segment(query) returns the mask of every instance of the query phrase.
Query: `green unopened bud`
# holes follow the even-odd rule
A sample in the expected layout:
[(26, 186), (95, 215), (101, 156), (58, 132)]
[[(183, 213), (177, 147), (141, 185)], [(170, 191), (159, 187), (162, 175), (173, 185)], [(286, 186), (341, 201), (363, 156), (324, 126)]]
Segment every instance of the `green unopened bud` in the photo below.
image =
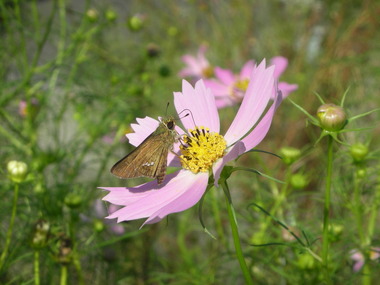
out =
[(364, 161), (369, 151), (368, 147), (361, 143), (355, 143), (357, 144), (353, 144), (350, 148), (350, 154), (356, 164), (357, 163)]
[(64, 202), (67, 206), (73, 209), (77, 208), (82, 205), (82, 200), (81, 196), (75, 193), (70, 193), (65, 197)]
[(169, 36), (174, 37), (178, 34), (178, 28), (176, 27), (172, 26), (168, 28), (167, 32)]
[(26, 163), (19, 161), (9, 161), (7, 165), (8, 176), (10, 180), (16, 183), (20, 183), (24, 181), (27, 175), (28, 171), (28, 167)]
[(33, 229), (32, 235), (31, 246), (34, 248), (43, 248), (47, 244), (49, 236), (50, 230), (50, 223), (44, 220), (39, 220), (35, 225)]
[(324, 104), (318, 108), (317, 115), (319, 119), (322, 128), (328, 131), (332, 132), (336, 132), (340, 130), (344, 127), (347, 122), (347, 117), (345, 112), (343, 108), (339, 106), (332, 104)]
[(144, 25), (145, 21), (145, 17), (144, 16), (140, 14), (136, 14), (127, 20), (127, 25), (131, 31), (138, 31), (142, 29)]
[(109, 9), (105, 12), (105, 16), (108, 21), (112, 22), (116, 20), (117, 16), (116, 12), (114, 10), (110, 9)]
[(296, 173), (291, 176), (290, 181), (291, 186), (295, 189), (303, 189), (308, 185), (309, 181), (308, 177), (305, 175), (300, 173)]
[(356, 174), (358, 178), (362, 179), (366, 177), (367, 175), (367, 169), (365, 168), (359, 168), (356, 170)]
[(104, 223), (100, 220), (96, 219), (93, 224), (94, 230), (97, 232), (102, 232), (105, 228), (105, 227)]
[(285, 164), (290, 165), (294, 163), (301, 155), (301, 151), (299, 149), (291, 147), (282, 147), (280, 150), (280, 154), (282, 157)]
[(98, 11), (92, 8), (86, 11), (86, 17), (92, 22), (94, 22), (98, 20), (99, 16), (99, 15)]
[(336, 224), (336, 223), (334, 224), (330, 224), (329, 229), (329, 239), (331, 242), (335, 242), (339, 241), (344, 230), (344, 226), (340, 224)]
[(165, 65), (161, 65), (163, 66), (160, 66), (159, 70), (159, 74), (163, 77), (168, 77), (170, 75), (171, 71), (169, 67), (170, 66)]

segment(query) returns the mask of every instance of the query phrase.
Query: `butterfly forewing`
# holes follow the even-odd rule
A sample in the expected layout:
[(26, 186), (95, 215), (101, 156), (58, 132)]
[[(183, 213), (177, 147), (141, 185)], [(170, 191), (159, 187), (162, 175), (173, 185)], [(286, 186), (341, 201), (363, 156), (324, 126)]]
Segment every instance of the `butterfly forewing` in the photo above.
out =
[(157, 178), (158, 184), (161, 184), (166, 174), (168, 152), (172, 147), (176, 139), (176, 133), (174, 129), (175, 125), (173, 119), (169, 119), (161, 123), (158, 128), (150, 135), (135, 149), (129, 154), (116, 163), (111, 169), (111, 173), (121, 178), (135, 178), (143, 176), (154, 178)]

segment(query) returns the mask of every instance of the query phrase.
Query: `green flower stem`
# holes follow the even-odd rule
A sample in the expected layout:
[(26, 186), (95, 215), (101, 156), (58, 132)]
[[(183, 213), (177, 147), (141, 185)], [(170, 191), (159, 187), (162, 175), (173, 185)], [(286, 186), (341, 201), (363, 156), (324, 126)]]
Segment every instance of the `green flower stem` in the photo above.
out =
[(354, 199), (353, 203), (354, 211), (357, 227), (357, 229), (359, 236), (362, 247), (363, 246), (367, 245), (364, 229), (364, 226), (362, 220), (363, 219), (362, 214), (361, 208), (360, 193), (360, 183), (359, 179), (356, 174), (354, 180), (354, 192), (353, 199)]
[(36, 285), (40, 285), (40, 273), (39, 266), (40, 266), (39, 262), (39, 258), (40, 254), (39, 250), (35, 250), (34, 253), (34, 284)]
[(16, 182), (14, 192), (14, 196), (12, 210), (10, 223), (8, 229), (6, 236), (5, 244), (0, 259), (0, 271), (1, 271), (8, 253), (9, 247), (11, 242), (13, 229), (15, 219), (17, 210), (17, 205), (19, 190), (19, 184), (17, 183)]
[(253, 281), (252, 277), (245, 261), (245, 259), (242, 250), (238, 231), (238, 227), (234, 208), (233, 207), (229, 189), (228, 185), (226, 181), (223, 181), (222, 186), (224, 190), (225, 194), (226, 202), (228, 213), (231, 229), (234, 243), (236, 255), (238, 260), (245, 280), (245, 284), (254, 284)]
[(60, 284), (61, 285), (66, 285), (67, 283), (67, 267), (66, 265), (62, 265), (61, 268)]
[[(370, 259), (369, 254), (368, 248), (371, 243), (372, 235), (366, 234), (364, 229), (362, 205), (361, 198), (360, 187), (362, 180), (357, 174), (355, 174), (354, 181), (353, 210), (355, 217), (357, 226), (357, 230), (360, 240), (361, 252), (365, 258), (365, 262), (363, 267), (362, 282), (363, 285), (368, 285), (372, 284), (372, 274), (371, 269), (367, 261)], [(370, 221), (367, 226), (370, 227)], [(371, 217), (371, 213), (370, 216)]]
[(222, 220), (221, 218), (217, 194), (217, 191), (213, 191), (216, 189), (210, 189), (212, 190), (211, 193), (212, 199), (211, 199), (213, 215), (214, 219), (215, 219), (216, 227), (218, 234), (218, 238), (222, 239), (221, 240), (221, 242), (227, 249), (228, 244), (227, 240), (226, 240), (223, 228)]
[(331, 284), (329, 269), (329, 251), (330, 247), (329, 234), (330, 213), (331, 195), (331, 185), (332, 175), (333, 153), (333, 139), (330, 135), (328, 138), (327, 169), (326, 178), (325, 201), (324, 207), (323, 228), (323, 237), (322, 252), (322, 256), (325, 278), (326, 284)]

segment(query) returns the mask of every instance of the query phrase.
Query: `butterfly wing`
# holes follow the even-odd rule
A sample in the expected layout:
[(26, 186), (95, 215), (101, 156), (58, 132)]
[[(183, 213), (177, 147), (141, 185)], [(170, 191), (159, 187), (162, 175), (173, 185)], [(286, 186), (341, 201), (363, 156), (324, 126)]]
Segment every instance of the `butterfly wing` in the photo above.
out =
[(162, 182), (165, 175), (167, 164), (168, 149), (172, 145), (162, 140), (161, 135), (157, 135), (153, 136), (151, 135), (146, 139), (135, 149), (129, 154), (117, 162), (111, 169), (111, 173), (120, 178), (135, 178), (144, 176), (146, 177), (157, 178), (158, 184)]

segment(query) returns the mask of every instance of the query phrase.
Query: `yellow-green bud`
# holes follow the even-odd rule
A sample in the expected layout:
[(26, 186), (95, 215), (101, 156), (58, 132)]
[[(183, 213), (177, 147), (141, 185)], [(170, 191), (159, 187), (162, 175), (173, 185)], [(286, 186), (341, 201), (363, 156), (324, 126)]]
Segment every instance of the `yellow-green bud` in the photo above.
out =
[(144, 25), (145, 19), (145, 17), (139, 14), (136, 14), (127, 20), (127, 25), (131, 31), (138, 31), (142, 29)]
[(98, 20), (99, 15), (98, 11), (93, 8), (92, 8), (86, 11), (86, 17), (92, 22), (94, 22)]
[(290, 165), (296, 161), (301, 156), (301, 152), (299, 149), (291, 147), (282, 147), (280, 150), (280, 154), (282, 157), (285, 164)]
[(116, 20), (117, 16), (116, 12), (114, 10), (110, 9), (109, 9), (105, 12), (105, 16), (108, 21), (112, 22)]
[(345, 112), (343, 108), (339, 106), (332, 104), (324, 104), (318, 108), (317, 115), (319, 119), (322, 128), (328, 131), (332, 132), (336, 132), (340, 130), (344, 127), (347, 122), (347, 117)]
[(361, 143), (355, 143), (357, 144), (353, 144), (350, 148), (350, 152), (352, 159), (353, 157), (354, 162), (360, 162), (364, 161), (369, 151), (368, 147)]
[(73, 209), (76, 208), (77, 208), (82, 204), (82, 200), (81, 196), (75, 193), (69, 193), (64, 199), (64, 203), (69, 207)]
[(296, 173), (291, 176), (290, 181), (291, 186), (295, 189), (301, 189), (305, 188), (308, 184), (309, 183), (309, 179), (304, 174)]
[(168, 28), (167, 32), (169, 36), (173, 37), (177, 35), (178, 33), (178, 28), (173, 26), (172, 26)]
[(20, 161), (16, 161), (15, 160), (8, 162), (7, 166), (8, 176), (10, 180), (16, 183), (20, 183), (24, 181), (27, 175), (28, 171), (28, 167), (26, 163)]
[(102, 232), (105, 228), (105, 227), (104, 223), (100, 220), (96, 219), (97, 220), (94, 220), (93, 226), (95, 231), (98, 232)]

